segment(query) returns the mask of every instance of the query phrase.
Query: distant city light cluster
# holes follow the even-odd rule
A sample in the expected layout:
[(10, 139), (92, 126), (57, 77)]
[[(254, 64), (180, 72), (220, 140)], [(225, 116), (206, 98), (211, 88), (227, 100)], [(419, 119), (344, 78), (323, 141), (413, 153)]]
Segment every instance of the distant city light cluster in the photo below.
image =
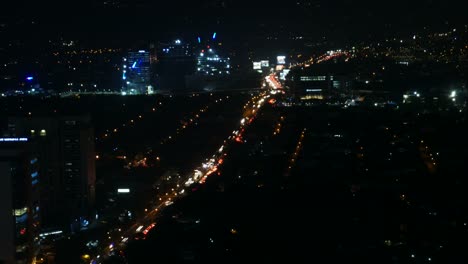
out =
[(219, 75), (229, 75), (231, 66), (230, 65), (230, 58), (223, 58), (216, 54), (212, 48), (208, 47), (207, 46), (207, 50), (202, 50), (199, 55), (197, 59), (197, 70), (198, 74), (210, 76)]

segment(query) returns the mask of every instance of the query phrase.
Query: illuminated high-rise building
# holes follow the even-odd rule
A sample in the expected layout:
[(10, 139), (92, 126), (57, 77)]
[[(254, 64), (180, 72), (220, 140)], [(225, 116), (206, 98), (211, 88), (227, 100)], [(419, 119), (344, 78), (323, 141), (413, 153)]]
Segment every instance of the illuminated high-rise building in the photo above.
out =
[(41, 163), (38, 180), (41, 184), (40, 197), (42, 227), (67, 231), (77, 231), (88, 226), (95, 217), (94, 205), (95, 195), (95, 168), (94, 133), (89, 116), (64, 116), (53, 118), (48, 117), (26, 118), (8, 118), (8, 131), (3, 134), (13, 137), (26, 137), (35, 144), (34, 149)]
[(0, 247), (0, 263), (31, 263), (38, 241), (38, 233), (40, 225), (40, 211), (39, 192), (40, 188), (39, 173), (39, 161), (38, 157), (35, 153), (33, 145), (28, 138), (0, 138)]
[(197, 58), (197, 74), (200, 75), (215, 76), (230, 75), (230, 58), (224, 58), (219, 56), (213, 49), (208, 46), (207, 49), (202, 49)]
[(235, 87), (242, 87), (245, 81), (241, 79), (246, 76), (233, 76), (231, 70), (231, 61), (229, 57), (222, 55), (221, 46), (222, 48), (222, 43), (217, 41), (217, 34), (215, 31), (210, 38), (206, 38), (198, 37), (198, 43), (196, 55), (196, 66), (195, 73), (185, 78), (186, 84), (188, 90), (193, 91), (210, 91), (226, 89), (231, 89)]
[(150, 52), (145, 50), (140, 50), (136, 51), (129, 51), (126, 57), (123, 58), (122, 75), (122, 94), (129, 95), (146, 94), (151, 83), (151, 69)]

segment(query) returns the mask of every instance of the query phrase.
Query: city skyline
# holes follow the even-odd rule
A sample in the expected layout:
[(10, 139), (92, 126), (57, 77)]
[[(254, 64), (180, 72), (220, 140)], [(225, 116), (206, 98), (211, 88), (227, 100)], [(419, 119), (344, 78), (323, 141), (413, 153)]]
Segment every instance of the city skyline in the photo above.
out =
[(36, 1), (22, 0), (6, 3), (0, 13), (0, 264), (260, 263), (426, 263), (468, 263), (468, 200), (466, 195), (468, 166), (468, 2), (453, 0), (382, 1), (322, 0), (268, 1), (204, 0), (192, 1), (106, 0)]

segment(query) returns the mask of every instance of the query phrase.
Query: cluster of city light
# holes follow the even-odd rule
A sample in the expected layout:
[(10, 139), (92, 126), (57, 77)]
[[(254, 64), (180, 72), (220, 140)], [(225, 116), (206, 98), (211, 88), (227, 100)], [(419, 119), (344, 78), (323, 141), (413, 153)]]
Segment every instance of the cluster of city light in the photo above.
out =
[(412, 97), (417, 97), (417, 98), (421, 97), (421, 94), (419, 92), (415, 91), (412, 93), (404, 94), (403, 97), (404, 101), (403, 99), (403, 103), (406, 103), (407, 100)]
[(342, 56), (346, 58), (347, 59), (349, 59), (349, 55), (350, 55), (347, 51), (343, 51), (340, 49), (338, 50), (333, 51), (329, 51), (325, 54), (317, 58), (316, 63), (320, 63), (328, 61)]
[(229, 70), (231, 67), (229, 62), (231, 58), (222, 58), (217, 55), (213, 49), (208, 46), (208, 51), (202, 50), (201, 51), (198, 58), (197, 67), (197, 71), (201, 74), (211, 75), (218, 74), (230, 74)]
[(328, 61), (339, 57), (343, 57), (347, 63), (353, 56), (353, 54), (354, 50), (345, 50), (337, 49), (339, 50), (334, 50), (328, 51), (324, 54), (321, 55), (316, 58), (312, 57), (309, 59), (303, 62), (291, 64), (291, 68), (296, 67), (311, 67), (309, 66), (315, 63), (317, 63), (316, 64)]
[[(421, 94), (419, 92), (415, 91), (414, 92), (406, 94), (403, 95), (403, 103), (407, 103), (405, 102), (412, 97), (417, 97), (417, 98), (421, 97)], [(452, 90), (449, 94), (448, 97), (451, 101), (456, 102), (457, 95), (457, 91), (456, 90)]]
[(452, 90), (449, 96), (450, 99), (454, 102), (456, 102), (457, 95), (457, 91), (453, 90), (453, 92)]
[(281, 84), (276, 78), (275, 74), (272, 74), (265, 77), (266, 82), (270, 85), (269, 86), (273, 88), (273, 90), (272, 92), (277, 89), (281, 89), (283, 88)]
[[(202, 164), (203, 171), (205, 172), (204, 174), (200, 174), (196, 179), (197, 173), (194, 174), (194, 180), (199, 182), (201, 184), (205, 183), (206, 180), (209, 176), (218, 171), (218, 166), (222, 164), (224, 161), (223, 156), (224, 156), (228, 155), (225, 153), (217, 153), (207, 162)], [(218, 158), (218, 160), (215, 159)], [(220, 174), (219, 172), (218, 175)]]

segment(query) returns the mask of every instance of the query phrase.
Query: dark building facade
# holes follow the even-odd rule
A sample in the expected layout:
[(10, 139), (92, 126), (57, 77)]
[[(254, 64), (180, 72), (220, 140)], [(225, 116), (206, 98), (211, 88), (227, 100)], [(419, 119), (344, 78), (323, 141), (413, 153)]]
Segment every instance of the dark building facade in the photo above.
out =
[(184, 78), (186, 76), (194, 73), (196, 65), (195, 59), (193, 55), (193, 48), (191, 45), (180, 40), (176, 40), (170, 43), (159, 43), (157, 50), (157, 60), (155, 65), (156, 69), (156, 79), (155, 77), (156, 90), (159, 90), (171, 92), (175, 92), (186, 89)]
[(31, 263), (35, 251), (38, 239), (38, 233), (40, 225), (40, 208), (39, 193), (40, 189), (39, 170), (39, 161), (34, 149), (28, 138), (12, 138), (0, 138), (0, 263)]
[(43, 226), (47, 228), (60, 228), (65, 230), (77, 231), (87, 226), (95, 216), (94, 210), (95, 192), (95, 168), (94, 135), (89, 116), (71, 116), (69, 117), (45, 118), (9, 118), (8, 131), (9, 136), (27, 137), (36, 144), (36, 149), (42, 166), (39, 173), (41, 184), (40, 194), (41, 214)]

